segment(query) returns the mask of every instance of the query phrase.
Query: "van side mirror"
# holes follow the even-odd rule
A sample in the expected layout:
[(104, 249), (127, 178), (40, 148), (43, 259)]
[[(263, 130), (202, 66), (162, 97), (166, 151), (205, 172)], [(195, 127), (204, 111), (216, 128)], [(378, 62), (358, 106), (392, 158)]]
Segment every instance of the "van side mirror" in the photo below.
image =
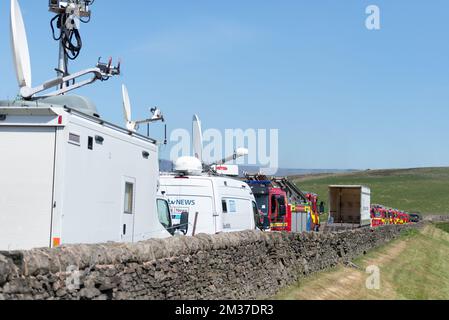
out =
[(326, 203), (322, 202), (320, 204), (320, 214), (324, 214), (325, 212), (325, 204)]
[(259, 214), (255, 216), (255, 220), (256, 228), (260, 230), (263, 230), (263, 225), (262, 216)]
[(271, 223), (270, 219), (268, 215), (267, 215), (263, 217), (263, 229), (266, 230), (270, 229), (271, 227)]
[(176, 228), (185, 235), (187, 235), (189, 226), (189, 213), (187, 212), (182, 212), (181, 217), (180, 223)]

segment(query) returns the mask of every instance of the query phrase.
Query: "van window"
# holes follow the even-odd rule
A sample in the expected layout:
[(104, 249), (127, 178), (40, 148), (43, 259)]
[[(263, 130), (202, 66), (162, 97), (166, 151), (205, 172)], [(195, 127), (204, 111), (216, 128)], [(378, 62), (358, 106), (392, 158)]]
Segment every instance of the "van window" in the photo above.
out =
[(253, 212), (254, 217), (255, 225), (257, 228), (262, 229), (263, 227), (263, 223), (261, 215), (260, 216), (258, 205), (255, 203), (257, 202), (252, 202)]
[(126, 182), (125, 184), (124, 211), (127, 214), (133, 214), (134, 212), (134, 184), (129, 182)]
[(88, 137), (88, 148), (89, 150), (93, 150), (93, 137)]
[(256, 202), (252, 202), (253, 211), (254, 215), (259, 215), (259, 210), (257, 205)]
[(268, 215), (269, 211), (269, 196), (267, 195), (259, 195), (261, 196), (257, 196), (256, 200), (259, 208), (263, 213), (263, 214)]
[(158, 199), (157, 202), (157, 207), (159, 220), (162, 225), (167, 229), (171, 226), (171, 215), (169, 206), (166, 200)]
[(272, 214), (277, 213), (278, 203), (277, 204), (277, 199), (275, 195), (272, 195), (271, 200), (271, 212), (274, 213)]
[(286, 204), (285, 199), (283, 196), (277, 196), (277, 199), (280, 206), (281, 204), (281, 206)]
[(236, 201), (234, 200), (229, 200), (228, 212), (229, 211), (231, 213), (235, 213), (237, 212)]
[(226, 200), (222, 200), (222, 209), (223, 213), (227, 213), (228, 211), (227, 207), (227, 203)]

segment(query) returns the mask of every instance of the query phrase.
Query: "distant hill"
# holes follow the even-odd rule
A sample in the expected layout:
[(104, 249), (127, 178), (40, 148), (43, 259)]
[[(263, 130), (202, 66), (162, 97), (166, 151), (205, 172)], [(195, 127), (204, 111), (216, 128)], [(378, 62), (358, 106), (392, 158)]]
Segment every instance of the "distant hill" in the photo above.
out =
[[(292, 169), (280, 168), (276, 174), (278, 176), (284, 176), (282, 177), (291, 176), (296, 176), (314, 174), (312, 175), (321, 174), (325, 174), (344, 173), (353, 172), (356, 170), (349, 170), (327, 169)], [(254, 174), (255, 173), (259, 173), (261, 169), (257, 166), (240, 166), (240, 173), (241, 177), (246, 172)], [(173, 163), (168, 160), (160, 160), (160, 172), (169, 172), (173, 170)]]
[(294, 178), (295, 183), (303, 190), (319, 194), (320, 199), (328, 203), (328, 185), (354, 185), (365, 185), (371, 188), (372, 196), (372, 203), (380, 204), (412, 212), (420, 212), (424, 214), (449, 214), (449, 168), (418, 168), (416, 169), (384, 170), (378, 170), (348, 173), (332, 174), (306, 175), (299, 176)]
[[(350, 170), (328, 169), (295, 169), (283, 168), (279, 168), (277, 171), (276, 176), (280, 176), (284, 177), (291, 176), (312, 175), (321, 174), (327, 174), (344, 173), (353, 172), (356, 170)], [(255, 166), (240, 166), (240, 173), (242, 176), (245, 172), (250, 173), (258, 173), (264, 170), (259, 167)]]

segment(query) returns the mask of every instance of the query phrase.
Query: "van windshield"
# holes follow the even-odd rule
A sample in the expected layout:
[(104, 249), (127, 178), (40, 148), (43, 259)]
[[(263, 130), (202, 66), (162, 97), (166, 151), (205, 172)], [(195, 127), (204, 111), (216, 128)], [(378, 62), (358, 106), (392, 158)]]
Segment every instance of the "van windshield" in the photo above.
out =
[(258, 207), (264, 215), (268, 215), (269, 197), (268, 195), (259, 195), (261, 196), (257, 196), (256, 199), (257, 205)]
[(167, 229), (171, 227), (171, 216), (169, 206), (167, 201), (158, 198), (157, 203), (158, 217), (161, 224)]

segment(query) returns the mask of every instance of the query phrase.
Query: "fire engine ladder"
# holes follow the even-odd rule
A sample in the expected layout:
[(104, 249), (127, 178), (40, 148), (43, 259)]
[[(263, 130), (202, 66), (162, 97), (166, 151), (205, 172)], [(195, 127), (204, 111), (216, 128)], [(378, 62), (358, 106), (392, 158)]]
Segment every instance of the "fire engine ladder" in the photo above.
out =
[(247, 181), (270, 181), (270, 180), (267, 176), (260, 174), (253, 174), (245, 173), (245, 177)]
[(274, 186), (282, 189), (286, 191), (288, 198), (292, 201), (298, 202), (301, 203), (307, 203), (308, 201), (307, 196), (293, 183), (287, 178), (277, 178), (275, 177), (271, 179), (271, 180)]
[(307, 197), (304, 192), (303, 192), (293, 183), (286, 177), (274, 177), (270, 178), (265, 175), (261, 174), (253, 174), (245, 173), (246, 181), (271, 181), (272, 186), (284, 190), (287, 194), (288, 199), (293, 202), (302, 203), (307, 203), (308, 201)]

